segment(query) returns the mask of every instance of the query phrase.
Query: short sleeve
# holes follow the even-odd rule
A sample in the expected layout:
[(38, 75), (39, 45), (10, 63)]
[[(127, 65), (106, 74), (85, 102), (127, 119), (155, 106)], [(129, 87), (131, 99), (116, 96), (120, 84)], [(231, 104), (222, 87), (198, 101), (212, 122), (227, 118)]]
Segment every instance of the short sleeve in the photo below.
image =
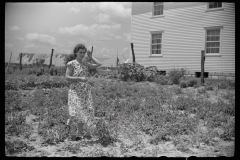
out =
[(69, 61), (67, 64), (67, 68), (69, 66), (73, 66), (73, 61)]

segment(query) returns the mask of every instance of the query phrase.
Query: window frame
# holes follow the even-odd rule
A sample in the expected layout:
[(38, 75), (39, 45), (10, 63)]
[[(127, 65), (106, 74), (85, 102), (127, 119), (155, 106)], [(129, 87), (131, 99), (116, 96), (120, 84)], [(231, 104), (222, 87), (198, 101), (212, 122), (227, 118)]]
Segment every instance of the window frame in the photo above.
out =
[(162, 2), (163, 8), (163, 14), (161, 15), (154, 15), (154, 5), (155, 7), (154, 2), (152, 2), (152, 17), (150, 18), (155, 18), (164, 17), (165, 16), (164, 13), (164, 8), (165, 2)]
[[(222, 41), (222, 38), (223, 26), (214, 26), (212, 27), (204, 27), (205, 34), (204, 43), (204, 47), (205, 55), (208, 56), (221, 56)], [(205, 52), (207, 51), (207, 31), (210, 30), (216, 30), (219, 29), (220, 31), (219, 37), (220, 36), (219, 41), (220, 45), (219, 43), (219, 53), (209, 53)]]
[[(148, 53), (150, 53), (149, 57), (162, 57), (163, 55), (163, 45), (164, 33), (163, 35), (164, 31), (162, 30), (160, 31), (150, 31), (150, 52)], [(155, 34), (161, 34), (162, 38), (161, 39), (161, 54), (152, 54), (152, 35)]]
[(219, 11), (224, 10), (224, 3), (223, 2), (219, 2), (222, 3), (222, 7), (214, 8), (209, 8), (209, 3), (211, 2), (207, 2), (207, 5), (205, 13), (206, 12)]

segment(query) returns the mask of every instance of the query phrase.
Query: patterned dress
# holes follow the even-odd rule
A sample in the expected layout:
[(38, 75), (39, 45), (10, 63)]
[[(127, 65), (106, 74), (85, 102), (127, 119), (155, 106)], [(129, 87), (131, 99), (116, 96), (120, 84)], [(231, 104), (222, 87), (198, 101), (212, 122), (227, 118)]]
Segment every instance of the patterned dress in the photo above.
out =
[[(72, 82), (69, 89), (68, 94), (68, 100), (69, 112), (70, 116), (76, 117), (77, 118), (79, 123), (80, 122), (86, 124), (90, 127), (90, 126), (94, 125), (94, 116), (93, 103), (91, 91), (91, 86), (86, 82)], [(67, 66), (71, 65), (74, 69), (73, 73), (73, 77), (87, 77), (89, 73), (88, 70), (87, 66), (83, 64), (81, 64), (76, 60), (74, 60), (67, 63)]]

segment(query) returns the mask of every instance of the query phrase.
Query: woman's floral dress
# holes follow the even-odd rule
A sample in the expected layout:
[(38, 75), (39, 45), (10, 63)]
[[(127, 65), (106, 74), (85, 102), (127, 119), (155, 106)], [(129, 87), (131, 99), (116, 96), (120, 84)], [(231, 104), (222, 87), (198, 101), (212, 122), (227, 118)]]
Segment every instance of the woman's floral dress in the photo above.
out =
[[(86, 82), (72, 82), (69, 89), (68, 94), (68, 100), (69, 112), (70, 116), (76, 117), (79, 120), (77, 121), (86, 124), (90, 127), (90, 126), (94, 125), (94, 113), (92, 96), (91, 91), (91, 86)], [(71, 65), (74, 69), (73, 73), (73, 77), (88, 77), (89, 74), (87, 66), (83, 64), (81, 64), (76, 60), (72, 60), (67, 63), (67, 66)]]

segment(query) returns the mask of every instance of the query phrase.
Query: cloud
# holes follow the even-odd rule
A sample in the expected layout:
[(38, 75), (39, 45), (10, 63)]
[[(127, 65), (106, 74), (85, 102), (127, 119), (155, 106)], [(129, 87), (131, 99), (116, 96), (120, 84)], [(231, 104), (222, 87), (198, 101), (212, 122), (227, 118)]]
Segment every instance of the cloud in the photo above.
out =
[(101, 13), (95, 17), (95, 20), (100, 23), (109, 22), (110, 20), (110, 15), (106, 14), (103, 14)]
[(71, 10), (69, 11), (71, 11), (77, 14), (80, 10), (81, 9), (77, 9), (73, 7), (69, 9)]
[(21, 41), (25, 40), (23, 39), (25, 38), (17, 37), (15, 38)]
[[(80, 24), (81, 25), (79, 25), (72, 27), (62, 27), (58, 29), (58, 33), (66, 35), (75, 36), (83, 36), (88, 37), (94, 39), (110, 40), (117, 37), (111, 32), (115, 32), (115, 31), (120, 29), (121, 27), (121, 25), (119, 24), (110, 25), (100, 24), (94, 24), (90, 26), (88, 26)], [(117, 38), (119, 38), (118, 36)]]
[(21, 29), (17, 26), (14, 26), (10, 27), (10, 30), (19, 30)]
[(8, 49), (9, 49), (13, 48), (13, 45), (11, 44), (5, 44), (5, 48)]
[(84, 39), (80, 39), (78, 40), (76, 41), (78, 42), (73, 41), (75, 42), (70, 42), (68, 43), (70, 48), (74, 48), (77, 44), (81, 43), (85, 44), (86, 42), (86, 40)]
[(33, 44), (27, 44), (23, 47), (28, 48), (32, 48), (36, 46)]
[(56, 39), (53, 37), (48, 35), (35, 33), (29, 33), (26, 35), (26, 39), (30, 41), (37, 42), (44, 44), (51, 45), (56, 45)]
[(96, 9), (98, 9), (107, 13), (112, 14), (119, 17), (126, 18), (130, 18), (131, 16), (131, 8), (125, 8), (125, 4), (121, 3), (111, 2), (102, 2), (98, 3), (92, 6), (92, 11), (96, 11)]
[(121, 51), (124, 52), (128, 51), (128, 47), (126, 47)]
[(124, 35), (126, 39), (124, 39), (128, 42), (131, 42), (131, 33), (124, 33)]

